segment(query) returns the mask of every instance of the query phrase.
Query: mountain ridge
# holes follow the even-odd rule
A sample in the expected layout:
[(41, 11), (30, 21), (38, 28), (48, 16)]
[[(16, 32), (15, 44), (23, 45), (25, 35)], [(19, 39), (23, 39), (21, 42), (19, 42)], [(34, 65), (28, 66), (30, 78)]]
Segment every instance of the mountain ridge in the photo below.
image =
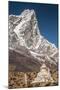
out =
[[(38, 25), (38, 21), (37, 21), (35, 12), (36, 11), (32, 10), (26, 9), (28, 10), (24, 10), (19, 16), (14, 15), (10, 15), (9, 18), (9, 49), (12, 48), (11, 51), (12, 49), (19, 52), (20, 53), (23, 52), (27, 55), (29, 51), (29, 54), (30, 56), (35, 58), (37, 60), (35, 61), (39, 61), (41, 62), (42, 60), (42, 63), (46, 63), (47, 62), (49, 66), (53, 64), (55, 68), (56, 67), (57, 69), (58, 57), (58, 50), (55, 45), (51, 43), (41, 35)], [(26, 49), (24, 52), (23, 48), (24, 46)], [(27, 53), (26, 51), (27, 49)], [(21, 49), (21, 52), (20, 51)]]

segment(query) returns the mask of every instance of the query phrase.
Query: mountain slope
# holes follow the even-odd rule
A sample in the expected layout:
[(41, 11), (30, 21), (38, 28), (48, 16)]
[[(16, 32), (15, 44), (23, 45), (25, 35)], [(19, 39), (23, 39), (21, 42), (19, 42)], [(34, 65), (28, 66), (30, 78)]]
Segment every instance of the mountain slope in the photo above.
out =
[[(37, 70), (35, 68), (36, 67), (38, 71), (39, 69), (41, 64), (44, 63), (52, 70), (53, 69), (57, 69), (58, 67), (58, 50), (55, 45), (51, 43), (41, 35), (40, 31), (38, 27), (38, 22), (36, 18), (36, 15), (34, 10), (32, 10), (26, 9), (28, 10), (24, 10), (21, 14), (22, 15), (17, 16), (13, 15), (9, 15), (9, 52), (10, 50), (9, 55), (9, 61), (11, 61), (10, 63), (18, 61), (17, 62), (18, 62), (20, 66), (17, 65), (17, 63), (16, 64), (18, 67), (19, 69), (21, 65), (21, 62), (23, 63), (24, 67), (20, 69), (17, 70), (21, 71), (19, 70), (24, 71), (24, 68), (25, 70), (25, 71), (29, 71), (29, 67), (31, 67), (30, 70), (31, 71)], [(17, 54), (16, 58), (17, 56), (17, 59), (13, 58), (10, 57), (15, 57), (15, 54), (16, 53), (19, 53), (20, 56), (17, 55), (19, 54)], [(22, 58), (24, 59), (21, 60), (21, 54), (24, 56)], [(13, 50), (14, 51), (16, 52), (14, 54)], [(27, 62), (28, 59), (29, 65)], [(25, 69), (26, 66), (27, 69)], [(19, 61), (20, 59), (20, 63)], [(35, 67), (34, 66), (35, 64)]]

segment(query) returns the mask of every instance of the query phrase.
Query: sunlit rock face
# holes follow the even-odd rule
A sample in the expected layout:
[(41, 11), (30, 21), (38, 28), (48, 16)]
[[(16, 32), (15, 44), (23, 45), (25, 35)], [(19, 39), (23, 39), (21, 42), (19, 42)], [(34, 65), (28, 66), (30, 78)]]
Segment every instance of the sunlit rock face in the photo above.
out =
[[(46, 65), (50, 70), (50, 71), (54, 72), (54, 71), (58, 70), (58, 50), (55, 45), (51, 43), (46, 39), (42, 36), (40, 31), (38, 25), (37, 17), (34, 10), (30, 10), (29, 9), (25, 10), (19, 15), (18, 16), (14, 15), (9, 15), (9, 49), (11, 50), (10, 55), (11, 59), (10, 57), (11, 63), (14, 61), (18, 61), (17, 62), (16, 65), (17, 63), (21, 64), (18, 62), (19, 61), (23, 63), (23, 65), (20, 65), (24, 68), (20, 68), (17, 64), (18, 69), (19, 67), (20, 69), (17, 70), (21, 71), (19, 70), (23, 71), (25, 68), (26, 67), (28, 71), (31, 70), (29, 71), (34, 71), (35, 69), (34, 67), (36, 67), (36, 71), (37, 70), (40, 70), (41, 65), (43, 64), (41, 63), (45, 63)], [(15, 56), (13, 56), (14, 54), (12, 56), (11, 53), (12, 52), (14, 53), (13, 51), (15, 51), (15, 53), (20, 53), (18, 54), (23, 55), (22, 56), (24, 55), (26, 59), (24, 61), (24, 58), (22, 57), (23, 59), (21, 60), (19, 56), (19, 58), (14, 58), (16, 59), (12, 58)], [(31, 67), (31, 59), (33, 63), (32, 68)], [(19, 55), (17, 54), (15, 54), (16, 56), (16, 57)], [(22, 66), (25, 65), (25, 67)], [(33, 66), (36, 65), (37, 65), (37, 66)], [(27, 61), (28, 59), (28, 63)], [(40, 64), (40, 67), (39, 66)]]

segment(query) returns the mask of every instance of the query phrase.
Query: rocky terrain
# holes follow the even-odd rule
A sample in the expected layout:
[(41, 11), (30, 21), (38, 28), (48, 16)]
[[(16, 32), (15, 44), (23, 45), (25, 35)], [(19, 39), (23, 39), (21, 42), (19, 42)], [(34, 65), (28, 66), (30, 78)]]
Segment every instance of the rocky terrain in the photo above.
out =
[[(38, 22), (36, 18), (36, 15), (34, 10), (30, 10), (29, 9), (25, 10), (18, 16), (13, 15), (9, 15), (9, 29), (8, 33), (9, 39), (9, 88), (26, 87), (41, 86), (58, 85), (58, 60), (59, 58), (58, 53), (58, 49), (55, 45), (51, 43), (46, 39), (42, 36), (38, 26)], [(50, 80), (52, 79), (52, 81), (51, 81), (47, 82), (47, 85), (46, 83), (42, 84), (41, 83), (40, 76), (42, 75), (40, 74), (39, 78), (39, 82), (35, 83), (31, 83), (37, 81), (36, 77), (37, 79), (39, 72), (41, 73), (41, 67), (44, 65), (48, 68), (49, 72), (49, 74), (48, 73), (45, 69), (42, 71), (46, 72), (47, 80), (48, 81), (48, 77), (49, 77), (48, 75), (50, 75)], [(21, 78), (23, 82), (24, 80), (26, 81), (22, 86), (22, 84), (20, 85), (21, 82), (19, 81), (17, 81)], [(32, 79), (33, 80), (28, 79), (29, 74)], [(43, 78), (45, 78), (45, 73), (43, 73)], [(19, 84), (16, 83), (20, 82), (19, 83)], [(22, 76), (23, 78), (20, 77)], [(28, 83), (29, 81), (29, 85)], [(53, 81), (53, 84), (52, 82)]]
[(52, 73), (51, 72), (47, 72), (46, 69), (45, 67), (45, 72), (44, 72), (42, 67), (40, 72), (33, 71), (35, 72), (26, 72), (14, 71), (16, 67), (17, 66), (11, 65), (9, 65), (9, 89), (14, 88), (21, 88), (34, 87), (48, 86), (51, 86), (58, 85), (58, 72), (57, 71)]

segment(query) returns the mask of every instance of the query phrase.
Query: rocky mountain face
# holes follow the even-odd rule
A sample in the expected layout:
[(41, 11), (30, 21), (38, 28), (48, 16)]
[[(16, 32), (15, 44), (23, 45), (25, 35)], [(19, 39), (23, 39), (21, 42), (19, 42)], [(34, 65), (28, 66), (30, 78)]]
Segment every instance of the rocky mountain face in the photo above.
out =
[(51, 43), (41, 35), (38, 25), (38, 20), (37, 22), (35, 11), (33, 10), (26, 9), (28, 10), (24, 10), (19, 16), (11, 15), (9, 15), (9, 32), (8, 30), (9, 36), (9, 63), (13, 63), (16, 64), (17, 67), (16, 70), (22, 71), (26, 70), (24, 71), (33, 71), (37, 70), (36, 71), (40, 70), (40, 67), (44, 62), (48, 68), (49, 67), (50, 70), (53, 71), (58, 69), (58, 47), (57, 49), (55, 45)]

